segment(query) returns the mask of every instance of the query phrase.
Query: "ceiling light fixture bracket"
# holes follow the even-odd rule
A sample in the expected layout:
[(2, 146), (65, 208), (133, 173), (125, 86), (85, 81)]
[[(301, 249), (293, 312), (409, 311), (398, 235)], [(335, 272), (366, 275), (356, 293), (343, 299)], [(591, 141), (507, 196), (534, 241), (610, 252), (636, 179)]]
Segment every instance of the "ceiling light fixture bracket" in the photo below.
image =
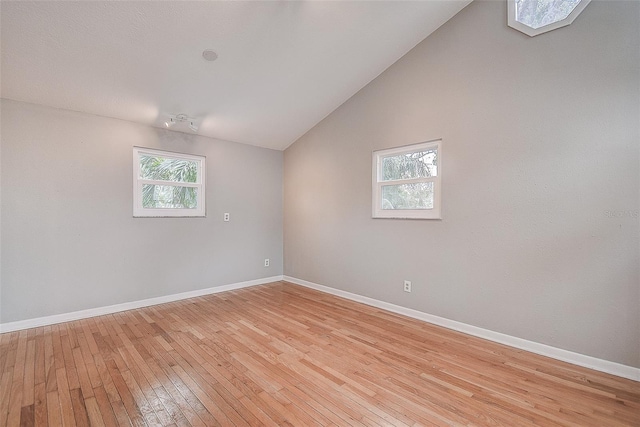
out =
[(176, 115), (169, 115), (169, 119), (164, 123), (167, 128), (171, 128), (173, 126), (177, 123), (186, 123), (190, 129), (194, 132), (198, 132), (198, 126), (195, 124), (196, 120), (186, 115), (181, 113)]

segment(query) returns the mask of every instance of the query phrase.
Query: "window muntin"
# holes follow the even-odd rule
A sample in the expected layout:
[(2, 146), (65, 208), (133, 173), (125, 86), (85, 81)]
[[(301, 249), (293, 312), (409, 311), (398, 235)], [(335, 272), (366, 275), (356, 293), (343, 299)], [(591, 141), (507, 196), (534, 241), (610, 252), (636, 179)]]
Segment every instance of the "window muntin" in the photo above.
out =
[(441, 140), (373, 152), (373, 181), (372, 185), (373, 193), (373, 205), (372, 214), (374, 218), (398, 218), (437, 219), (441, 218), (440, 200), (441, 162)]
[(134, 217), (205, 217), (205, 157), (134, 147), (133, 152)]

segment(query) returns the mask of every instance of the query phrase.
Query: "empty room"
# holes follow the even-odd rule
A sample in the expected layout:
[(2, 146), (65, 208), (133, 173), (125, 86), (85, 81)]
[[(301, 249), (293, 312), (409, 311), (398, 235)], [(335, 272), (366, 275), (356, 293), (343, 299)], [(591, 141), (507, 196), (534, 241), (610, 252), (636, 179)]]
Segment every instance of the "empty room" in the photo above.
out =
[(635, 0), (216, 1), (0, 1), (0, 426), (640, 426), (640, 2)]

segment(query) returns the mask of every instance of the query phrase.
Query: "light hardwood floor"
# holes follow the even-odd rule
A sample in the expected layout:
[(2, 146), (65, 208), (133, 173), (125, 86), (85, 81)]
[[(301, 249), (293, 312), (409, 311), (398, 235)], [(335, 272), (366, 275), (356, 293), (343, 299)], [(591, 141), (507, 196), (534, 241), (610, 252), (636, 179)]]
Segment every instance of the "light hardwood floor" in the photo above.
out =
[(287, 283), (276, 283), (61, 324), (0, 335), (0, 425), (99, 426), (133, 425), (196, 426), (408, 426), (419, 425), (530, 426), (640, 426), (640, 383), (542, 357)]

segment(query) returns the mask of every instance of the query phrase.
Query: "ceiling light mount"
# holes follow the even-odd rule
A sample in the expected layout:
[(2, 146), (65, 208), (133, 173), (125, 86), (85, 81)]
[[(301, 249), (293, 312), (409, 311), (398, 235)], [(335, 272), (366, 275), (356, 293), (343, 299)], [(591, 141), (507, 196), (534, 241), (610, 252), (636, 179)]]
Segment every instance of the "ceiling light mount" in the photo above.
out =
[(198, 132), (198, 127), (195, 123), (196, 119), (190, 117), (183, 113), (175, 115), (169, 115), (169, 119), (164, 123), (165, 127), (169, 128), (173, 127), (177, 123), (186, 123), (189, 128), (194, 132)]
[(203, 51), (202, 56), (206, 61), (210, 61), (210, 62), (214, 61), (218, 58), (218, 54), (214, 51), (210, 49), (207, 49)]

